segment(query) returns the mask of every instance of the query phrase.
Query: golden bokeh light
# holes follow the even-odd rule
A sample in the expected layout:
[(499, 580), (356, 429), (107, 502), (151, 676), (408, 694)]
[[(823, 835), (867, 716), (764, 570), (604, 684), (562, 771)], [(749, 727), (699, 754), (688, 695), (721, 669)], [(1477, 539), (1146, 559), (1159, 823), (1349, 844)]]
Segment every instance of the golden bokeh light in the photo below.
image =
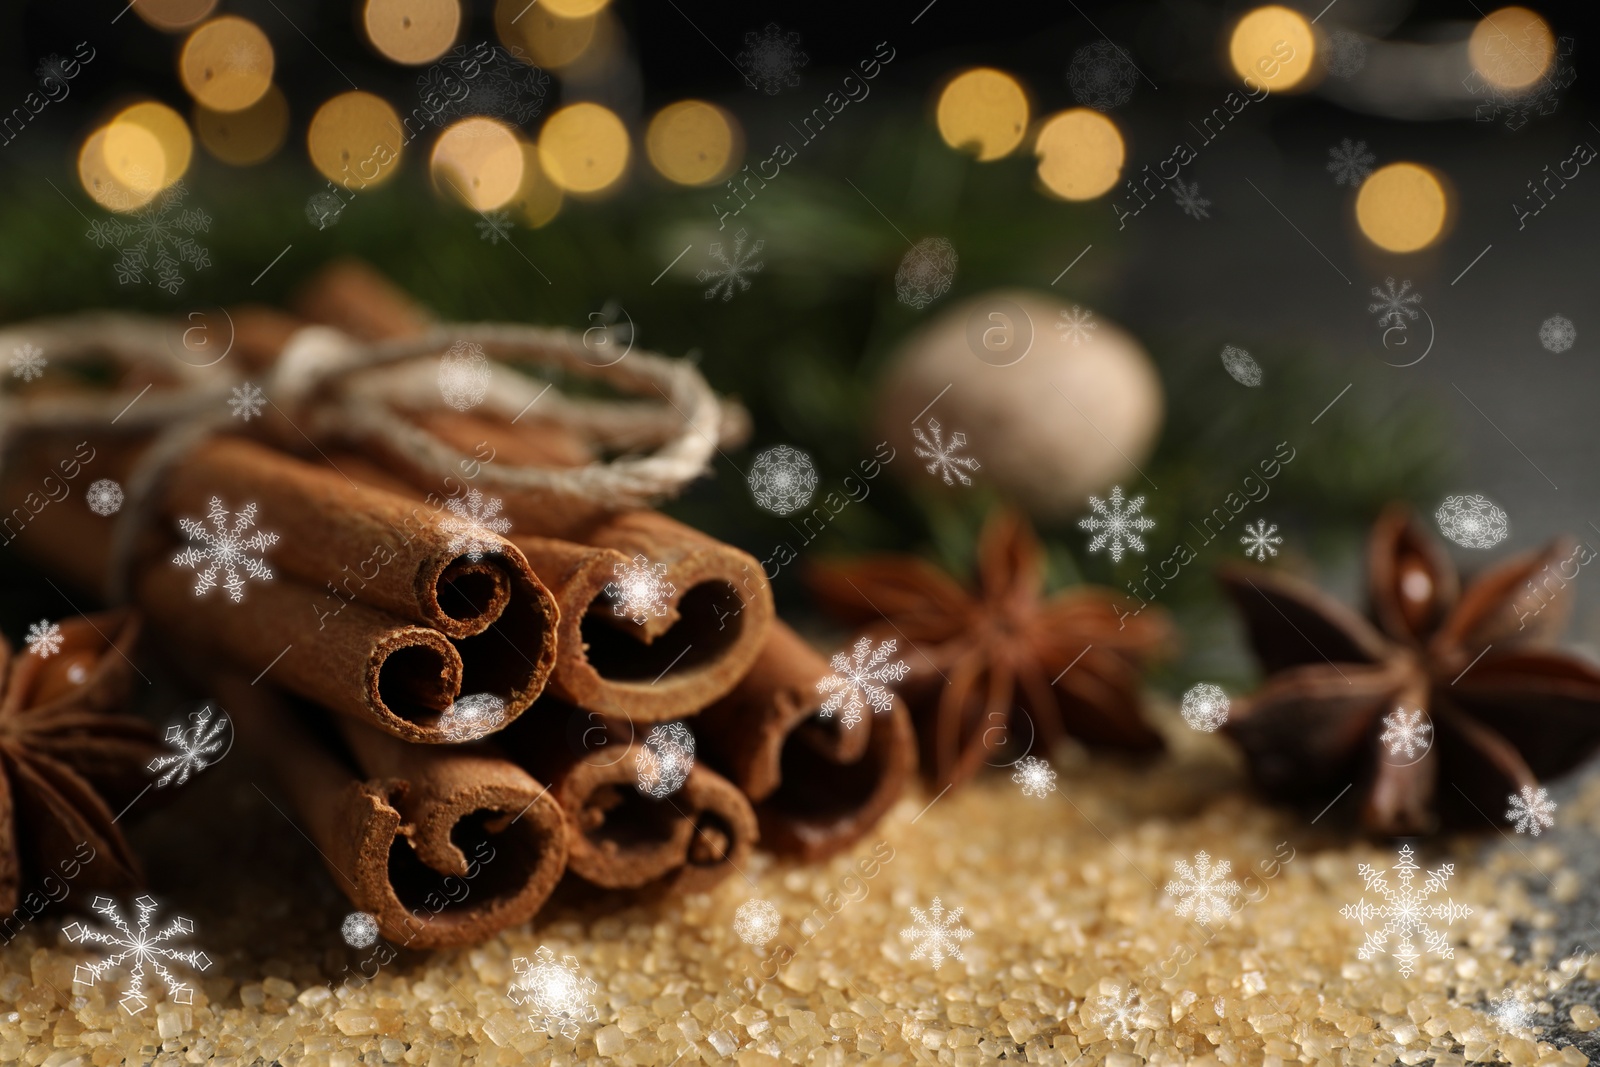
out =
[(148, 204), (162, 188), (165, 176), (165, 164), (160, 142), (144, 127), (129, 123), (97, 128), (85, 141), (77, 159), (80, 182), (86, 193), (102, 207), (117, 212), (133, 211)]
[(275, 59), (270, 41), (254, 23), (236, 16), (225, 15), (204, 23), (189, 36), (180, 54), (179, 73), (185, 88), (200, 105), (216, 111), (237, 111), (255, 104), (271, 85)]
[(981, 162), (999, 159), (1010, 153), (1022, 141), (1029, 119), (1029, 105), (1021, 85), (1009, 74), (990, 68), (976, 68), (962, 73), (947, 84), (939, 98), (936, 110), (937, 127), (946, 143), (955, 148), (973, 151)]
[(630, 149), (627, 131), (619, 118), (603, 106), (585, 102), (567, 106), (551, 115), (540, 132), (539, 143), (541, 167), (552, 181), (566, 192), (578, 194), (595, 193), (608, 188), (621, 177), (627, 165)]
[(1125, 143), (1114, 122), (1100, 112), (1086, 108), (1076, 108), (1053, 115), (1041, 128), (1035, 143), (1035, 154), (1039, 157), (1038, 176), (1049, 192), (1068, 200), (1086, 200), (1102, 195), (1118, 183), (1125, 158)]
[(558, 17), (569, 19), (581, 18), (596, 14), (608, 5), (609, 0), (542, 0), (542, 5)]
[(563, 196), (561, 189), (553, 183), (543, 171), (537, 146), (525, 143), (521, 147), (523, 155), (523, 183), (509, 206), (527, 226), (534, 228), (541, 227), (556, 217), (562, 204)]
[(462, 14), (459, 0), (366, 0), (363, 23), (369, 41), (385, 57), (397, 63), (416, 65), (432, 62), (450, 48), (459, 33)]
[(274, 155), (286, 141), (289, 124), (289, 110), (286, 98), (278, 85), (272, 85), (256, 104), (243, 110), (231, 112), (216, 112), (196, 105), (194, 116), (196, 131), (202, 144), (213, 157), (226, 164), (237, 166), (248, 166), (262, 162)]
[(349, 91), (329, 99), (314, 114), (307, 133), (308, 153), (317, 170), (330, 180), (356, 190), (377, 186), (388, 180), (397, 170), (405, 137), (397, 113), (384, 99), (363, 91)]
[(1417, 251), (1433, 243), (1443, 232), (1448, 213), (1448, 199), (1444, 186), (1434, 173), (1418, 164), (1402, 162), (1384, 166), (1367, 177), (1361, 185), (1356, 204), (1357, 221), (1363, 234), (1376, 245), (1388, 251), (1400, 253)]
[(1545, 75), (1555, 56), (1556, 40), (1548, 24), (1538, 14), (1526, 8), (1513, 6), (1491, 12), (1477, 23), (1468, 42), (1469, 58), (1474, 69), (1491, 84), (1501, 89), (1514, 91), (1527, 88)]
[(170, 32), (179, 31), (194, 25), (211, 14), (217, 5), (217, 0), (138, 0), (132, 6), (135, 13), (148, 24), (157, 29)]
[(670, 181), (685, 185), (704, 185), (716, 182), (733, 169), (741, 138), (733, 118), (712, 104), (697, 100), (683, 100), (664, 107), (652, 118), (645, 136), (646, 152), (654, 168)]
[(597, 22), (604, 9), (604, 4), (597, 6), (593, 12), (566, 18), (543, 2), (530, 7), (526, 0), (497, 0), (494, 19), (498, 36), (506, 47), (520, 50), (541, 67), (556, 71), (568, 66), (583, 56), (595, 38)]
[[(159, 146), (160, 158), (157, 162), (163, 173), (159, 186), (165, 187), (178, 180), (186, 173), (193, 152), (193, 139), (186, 123), (179, 113), (163, 104), (151, 101), (133, 105), (120, 112), (107, 127), (106, 160), (113, 170), (122, 165), (114, 162), (116, 158), (129, 159), (146, 152), (142, 139), (136, 139), (134, 145), (126, 145), (120, 134), (120, 127), (130, 124), (141, 128), (154, 137)], [(119, 172), (118, 177), (127, 182), (131, 177)], [(136, 165), (147, 166), (143, 161)]]
[(1251, 86), (1262, 86), (1272, 91), (1288, 90), (1302, 83), (1314, 69), (1316, 44), (1313, 28), (1302, 14), (1280, 5), (1268, 5), (1249, 11), (1235, 26), (1229, 44), (1230, 59), (1235, 72)]
[(521, 144), (509, 127), (493, 119), (475, 116), (453, 123), (439, 135), (431, 155), (430, 168), (437, 187), (474, 210), (482, 212), (501, 208), (516, 196), (523, 183), (524, 158)]

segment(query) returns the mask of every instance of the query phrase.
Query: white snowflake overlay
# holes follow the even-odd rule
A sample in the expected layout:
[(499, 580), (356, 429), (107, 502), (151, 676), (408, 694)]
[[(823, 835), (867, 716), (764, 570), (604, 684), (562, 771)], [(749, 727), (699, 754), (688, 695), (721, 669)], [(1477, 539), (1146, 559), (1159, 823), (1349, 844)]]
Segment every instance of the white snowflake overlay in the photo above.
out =
[(1174, 183), (1174, 198), (1185, 214), (1197, 220), (1210, 218), (1208, 209), (1212, 202), (1200, 196), (1198, 182), (1191, 182), (1186, 185), (1180, 177)]
[(193, 773), (198, 773), (216, 761), (212, 758), (222, 751), (232, 726), (231, 721), (225, 712), (213, 721), (216, 710), (210, 703), (190, 715), (193, 725), (187, 728), (180, 724), (169, 726), (165, 735), (166, 743), (176, 749), (173, 754), (157, 757), (151, 761), (146, 769), (153, 774), (161, 773), (155, 784), (159, 788), (172, 784), (184, 785)]
[(948, 292), (953, 282), (958, 265), (958, 256), (950, 241), (942, 237), (927, 237), (916, 243), (902, 258), (895, 275), (897, 300), (911, 308), (921, 310)]
[(154, 269), (154, 284), (175, 296), (185, 282), (180, 267), (186, 263), (203, 270), (210, 265), (208, 251), (194, 240), (194, 234), (210, 232), (211, 217), (201, 210), (178, 210), (187, 194), (183, 181), (179, 179), (157, 194), (149, 204), (134, 211), (127, 218), (115, 218), (91, 222), (87, 236), (98, 248), (115, 247), (120, 253), (115, 269), (120, 284), (143, 283), (149, 280), (145, 272)]
[(759, 949), (776, 937), (781, 927), (781, 916), (775, 905), (765, 899), (753, 898), (746, 901), (735, 911), (733, 929), (743, 942)]
[(341, 937), (351, 948), (364, 949), (375, 943), (379, 935), (379, 929), (375, 916), (360, 910), (348, 914), (341, 924)]
[(550, 77), (520, 49), (491, 45), (486, 56), (483, 43), (472, 47), (459, 46), (433, 64), (417, 78), (419, 99), (432, 124), (441, 127), (456, 118), (475, 115), (492, 116), (514, 126), (525, 126), (538, 116), (548, 98)]
[(1046, 797), (1056, 788), (1057, 772), (1046, 760), (1031, 756), (1025, 756), (1016, 763), (1011, 781), (1021, 786), (1023, 795), (1034, 797)]
[(1079, 305), (1073, 305), (1071, 311), (1061, 310), (1056, 327), (1063, 341), (1070, 341), (1075, 347), (1090, 339), (1092, 331), (1098, 329), (1098, 323), (1092, 322), (1092, 312), (1086, 309), (1080, 310)]
[(74, 975), (74, 983), (92, 986), (103, 976), (132, 961), (128, 974), (128, 988), (120, 1000), (122, 1008), (131, 1015), (144, 1010), (148, 1003), (144, 991), (145, 967), (149, 967), (163, 982), (172, 1003), (188, 1005), (193, 1003), (193, 990), (169, 971), (162, 960), (177, 961), (204, 972), (212, 963), (204, 953), (196, 950), (180, 950), (168, 944), (176, 938), (194, 933), (194, 924), (189, 920), (178, 916), (155, 934), (149, 933), (150, 921), (158, 906), (154, 898), (143, 896), (133, 900), (138, 916), (136, 933), (124, 919), (115, 901), (105, 896), (96, 896), (91, 909), (104, 917), (115, 930), (113, 934), (91, 929), (79, 921), (63, 927), (63, 934), (74, 944), (86, 943), (107, 945), (120, 950), (94, 963), (77, 965)]
[(776, 23), (769, 23), (760, 33), (749, 31), (743, 37), (744, 48), (735, 56), (735, 64), (745, 75), (747, 84), (770, 95), (776, 95), (784, 89), (798, 86), (801, 82), (799, 70), (808, 64), (809, 58), (801, 49), (802, 39), (799, 33), (785, 30)]
[[(1558, 39), (1547, 69), (1532, 83), (1522, 88), (1505, 88), (1495, 79), (1490, 78), (1476, 68), (1461, 81), (1469, 93), (1483, 99), (1474, 112), (1478, 122), (1492, 122), (1503, 114), (1506, 128), (1513, 131), (1520, 129), (1531, 117), (1551, 115), (1558, 109), (1562, 92), (1575, 81), (1576, 72), (1570, 60), (1575, 44), (1573, 37), (1563, 36)], [(1531, 28), (1525, 25), (1515, 41), (1503, 31), (1489, 34), (1485, 58), (1492, 73), (1517, 74), (1525, 69), (1530, 57), (1545, 51), (1544, 42), (1533, 39)]]
[(1508, 535), (1508, 519), (1506, 513), (1483, 496), (1476, 494), (1448, 496), (1436, 511), (1435, 518), (1443, 535), (1460, 546), (1473, 549), (1488, 549), (1500, 544)]
[(1436, 894), (1445, 892), (1454, 864), (1444, 864), (1432, 871), (1420, 889), (1412, 884), (1419, 867), (1413, 860), (1414, 852), (1408, 845), (1400, 849), (1395, 867), (1399, 885), (1390, 886), (1384, 873), (1363, 862), (1357, 869), (1368, 891), (1381, 894), (1383, 903), (1368, 903), (1364, 895), (1357, 903), (1344, 906), (1340, 912), (1346, 919), (1354, 919), (1365, 929), (1370, 920), (1373, 924), (1357, 954), (1361, 960), (1369, 960), (1388, 947), (1392, 937), (1397, 943), (1388, 950), (1397, 962), (1400, 975), (1409, 978), (1420, 955), (1414, 944), (1414, 937), (1420, 933), (1424, 943), (1423, 951), (1430, 951), (1440, 958), (1454, 959), (1453, 950), (1444, 931), (1433, 929), (1429, 922), (1441, 921), (1447, 926), (1472, 913), (1472, 909), (1451, 900), (1429, 902)]
[(246, 381), (242, 386), (233, 388), (228, 403), (232, 417), (242, 417), (247, 424), (252, 417), (259, 416), (267, 399), (264, 393), (258, 386)]
[(313, 194), (309, 197), (305, 206), (306, 219), (320, 231), (336, 225), (346, 203), (332, 191), (324, 190)]
[(1576, 342), (1577, 332), (1571, 320), (1558, 314), (1550, 317), (1541, 324), (1538, 334), (1541, 345), (1549, 352), (1556, 353), (1567, 351)]
[(256, 522), (256, 503), (250, 503), (237, 513), (231, 528), (227, 524), (230, 513), (219, 498), (212, 497), (208, 517), (213, 527), (209, 529), (198, 519), (180, 518), (177, 525), (191, 543), (172, 559), (175, 565), (196, 571), (195, 595), (204, 596), (216, 586), (219, 569), (225, 573), (224, 587), (235, 604), (243, 601), (246, 580), (270, 581), (274, 575), (260, 555), (279, 540), (278, 534), (257, 530), (246, 538), (245, 534)]
[(910, 908), (913, 925), (899, 932), (902, 940), (913, 942), (910, 960), (928, 958), (937, 972), (946, 959), (963, 960), (959, 944), (975, 935), (973, 931), (960, 925), (960, 919), (964, 909), (959, 907), (946, 914), (940, 897), (935, 897), (927, 912), (914, 906)]
[(441, 358), (436, 380), (441, 397), (447, 405), (458, 411), (466, 411), (482, 403), (486, 397), (491, 382), (492, 374), (489, 360), (481, 345), (467, 341), (456, 341)]
[(1243, 891), (1236, 880), (1226, 879), (1231, 872), (1231, 860), (1222, 860), (1214, 865), (1208, 853), (1202, 850), (1196, 854), (1193, 866), (1182, 860), (1175, 861), (1174, 867), (1177, 878), (1167, 883), (1164, 891), (1175, 898), (1175, 914), (1184, 917), (1192, 917), (1202, 925), (1227, 919), (1233, 911), (1232, 899)]
[(59, 625), (46, 619), (30, 624), (25, 635), (25, 641), (28, 652), (45, 660), (60, 651), (64, 640)]
[(511, 520), (499, 514), (504, 502), (499, 498), (491, 497), (486, 500), (483, 493), (476, 488), (469, 490), (464, 501), (461, 497), (452, 497), (446, 503), (451, 515), (440, 518), (439, 526), (450, 538), (446, 549), (452, 554), (465, 554), (470, 561), (477, 562), (486, 554), (497, 554), (502, 546), (496, 535), (503, 536), (511, 531)]
[(1110, 41), (1104, 39), (1076, 49), (1068, 69), (1068, 83), (1075, 100), (1080, 104), (1103, 112), (1127, 103), (1131, 98), (1138, 83), (1138, 71), (1124, 51)]
[(1364, 67), (1367, 55), (1367, 45), (1360, 35), (1347, 29), (1338, 29), (1329, 34), (1325, 58), (1327, 69), (1332, 76), (1345, 80), (1350, 79)]
[(1380, 312), (1377, 323), (1380, 328), (1391, 327), (1404, 328), (1406, 319), (1414, 320), (1418, 319), (1418, 311), (1410, 305), (1420, 304), (1422, 298), (1420, 294), (1411, 292), (1411, 283), (1409, 279), (1402, 282), (1397, 289), (1394, 277), (1386, 277), (1384, 288), (1374, 287), (1369, 292), (1379, 300), (1369, 306), (1369, 312)]
[(870, 638), (863, 636), (853, 645), (853, 654), (837, 653), (831, 658), (830, 667), (833, 673), (816, 683), (817, 692), (827, 695), (817, 712), (821, 717), (830, 718), (842, 709), (841, 722), (848, 729), (861, 722), (863, 712), (869, 707), (877, 713), (889, 712), (893, 705), (893, 694), (883, 684), (902, 680), (910, 670), (903, 661), (887, 662), (897, 647), (895, 639), (886, 640), (874, 650)]
[(45, 357), (43, 351), (29, 341), (13, 349), (9, 362), (12, 375), (26, 382), (32, 381), (43, 376), (48, 361)]
[(654, 726), (649, 732), (636, 758), (638, 790), (656, 799), (664, 799), (682, 788), (694, 766), (696, 749), (695, 737), (683, 722), (671, 722)]
[(1262, 518), (1253, 525), (1247, 524), (1244, 528), (1247, 535), (1240, 538), (1240, 543), (1246, 545), (1244, 554), (1248, 557), (1253, 557), (1259, 562), (1264, 562), (1269, 555), (1275, 557), (1279, 552), (1275, 546), (1283, 543), (1283, 537), (1275, 536), (1278, 529), (1276, 524), (1270, 525)]
[(528, 1009), (532, 1031), (576, 1038), (582, 1023), (595, 1021), (598, 1015), (592, 1000), (600, 990), (594, 981), (582, 975), (575, 957), (566, 955), (557, 960), (553, 951), (541, 944), (532, 961), (523, 957), (513, 959), (512, 964), (517, 976), (511, 983), (507, 996), (516, 1004)]
[(982, 466), (977, 459), (955, 454), (967, 444), (966, 434), (959, 432), (952, 434), (948, 443), (944, 441), (940, 424), (937, 420), (929, 418), (926, 432), (920, 427), (912, 427), (912, 433), (918, 443), (914, 448), (914, 453), (917, 457), (928, 461), (926, 468), (928, 473), (941, 475), (945, 485), (954, 485), (957, 479), (963, 485), (971, 486), (972, 482), (966, 472), (980, 470)]
[(1327, 171), (1335, 177), (1336, 184), (1358, 187), (1372, 171), (1376, 157), (1368, 151), (1365, 140), (1351, 142), (1351, 138), (1344, 138), (1339, 145), (1329, 149), (1330, 159), (1326, 167)]
[(1504, 816), (1513, 824), (1517, 833), (1530, 833), (1537, 837), (1543, 829), (1553, 827), (1556, 803), (1549, 798), (1547, 789), (1543, 787), (1523, 786), (1519, 792), (1508, 797), (1509, 808)]
[(1119, 562), (1128, 547), (1141, 554), (1147, 549), (1139, 534), (1155, 527), (1155, 521), (1141, 514), (1146, 499), (1141, 495), (1125, 502), (1122, 488), (1118, 485), (1113, 487), (1109, 500), (1103, 500), (1093, 495), (1089, 496), (1089, 505), (1095, 514), (1079, 519), (1080, 528), (1095, 534), (1087, 548), (1092, 553), (1106, 547), (1113, 562)]
[(746, 292), (752, 285), (746, 275), (760, 272), (764, 264), (754, 259), (764, 246), (764, 240), (758, 240), (746, 251), (744, 247), (748, 232), (741, 229), (734, 234), (734, 244), (731, 257), (725, 253), (721, 242), (712, 242), (709, 247), (709, 255), (721, 265), (721, 269), (706, 268), (698, 272), (697, 280), (701, 282), (713, 281), (705, 293), (706, 300), (715, 299), (719, 294), (724, 302), (730, 301), (736, 292)]
[(630, 562), (614, 564), (614, 580), (605, 586), (604, 594), (613, 601), (613, 615), (629, 618), (641, 626), (651, 617), (665, 617), (668, 612), (668, 602), (676, 593), (675, 585), (665, 580), (666, 564), (653, 564), (642, 554), (638, 554)]
[(1500, 997), (1490, 1002), (1488, 1013), (1501, 1029), (1515, 1032), (1532, 1030), (1535, 1006), (1524, 991), (1512, 988), (1504, 989)]
[(119, 483), (110, 479), (100, 479), (90, 484), (85, 494), (85, 501), (90, 510), (98, 515), (109, 516), (119, 511), (124, 501), (124, 493)]
[(1432, 742), (1432, 724), (1421, 709), (1409, 711), (1402, 707), (1390, 714), (1384, 716), (1381, 722), (1384, 728), (1378, 739), (1391, 756), (1414, 759), (1428, 751)]
[(1225, 691), (1215, 684), (1202, 682), (1195, 685), (1184, 693), (1180, 704), (1182, 717), (1191, 728), (1203, 732), (1214, 732), (1227, 722), (1230, 706), (1230, 701)]
[(502, 210), (492, 210), (481, 214), (481, 218), (475, 225), (481, 239), (496, 247), (501, 240), (510, 240), (510, 232), (514, 227), (509, 212)]
[(494, 694), (481, 693), (461, 696), (437, 719), (436, 727), (449, 742), (462, 742), (476, 740), (496, 731), (505, 723), (505, 701)]
[(1222, 351), (1221, 360), (1228, 375), (1241, 384), (1251, 388), (1261, 386), (1263, 378), (1261, 368), (1248, 351), (1234, 345), (1226, 345)]
[(1130, 985), (1115, 993), (1097, 997), (1094, 1015), (1096, 1021), (1111, 1039), (1126, 1039), (1140, 1028), (1137, 1021), (1141, 1011), (1140, 997)]
[(805, 507), (811, 502), (817, 485), (817, 475), (812, 458), (806, 453), (783, 443), (764, 450), (757, 455), (747, 477), (748, 484), (758, 505), (778, 515), (786, 515)]

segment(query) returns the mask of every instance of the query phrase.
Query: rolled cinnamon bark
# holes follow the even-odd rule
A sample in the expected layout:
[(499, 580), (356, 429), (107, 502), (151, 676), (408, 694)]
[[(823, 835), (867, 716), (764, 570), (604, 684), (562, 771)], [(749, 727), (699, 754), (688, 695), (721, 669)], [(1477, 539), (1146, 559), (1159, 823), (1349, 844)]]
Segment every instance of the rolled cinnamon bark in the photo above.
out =
[(638, 758), (644, 747), (639, 740), (604, 739), (620, 731), (596, 714), (546, 697), (518, 724), (496, 736), (494, 744), (531, 773), (547, 782), (567, 816), (570, 871), (592, 883), (605, 888), (699, 892), (710, 888), (746, 864), (759, 833), (751, 805), (733, 784), (703, 764), (695, 763), (679, 790), (659, 799), (639, 791)]
[(564, 816), (550, 791), (516, 766), (477, 746), (443, 748), (410, 745), (348, 719), (341, 723), (353, 765), (312, 732), (292, 707), (267, 689), (233, 676), (218, 676), (210, 686), (231, 716), (242, 742), (267, 760), (294, 807), (299, 824), (320, 852), (335, 881), (357, 908), (375, 915), (381, 934), (395, 946), (432, 949), (479, 943), (510, 926), (529, 921), (546, 901), (567, 865), (567, 834)]
[(897, 698), (890, 712), (869, 715), (851, 728), (817, 714), (821, 701), (815, 684), (830, 673), (826, 661), (781, 619), (773, 624), (755, 665), (730, 694), (706, 709), (692, 723), (705, 760), (726, 775), (753, 802), (764, 848), (812, 862), (832, 855), (862, 838), (900, 797), (915, 768), (915, 740), (907, 710)]
[[(728, 693), (753, 663), (775, 615), (771, 591), (758, 562), (744, 553), (655, 511), (632, 511), (613, 514), (581, 531), (585, 543), (522, 535), (515, 529), (508, 535), (551, 594), (559, 613), (550, 691), (568, 703), (638, 724), (665, 721), (694, 713)], [(640, 555), (666, 568), (662, 578), (674, 591), (663, 598), (664, 616), (649, 616), (643, 626), (617, 614), (605, 587), (618, 578), (617, 569)], [(333, 453), (329, 462), (358, 483), (414, 497), (422, 491), (371, 459), (352, 453)]]
[[(408, 740), (432, 743), (457, 741), (497, 727), (521, 714), (542, 690), (555, 661), (556, 604), (515, 547), (487, 531), (473, 532), (485, 554), (475, 562), (431, 518), (403, 497), (356, 486), (335, 474), (242, 440), (216, 439), (201, 443), (175, 466), (159, 500), (160, 529), (147, 531), (130, 589), (154, 625), (182, 637), (188, 647), (206, 649), (252, 677), (270, 668), (273, 681), (335, 710), (363, 719)], [(228, 506), (259, 503), (259, 528), (281, 535), (264, 557), (275, 577), (245, 583), (242, 604), (230, 603), (221, 589), (196, 597), (193, 572), (173, 566), (172, 518), (204, 516), (210, 496), (226, 492)], [(113, 525), (74, 499), (64, 499), (35, 515), (16, 538), (20, 548), (81, 586), (104, 590)], [(10, 501), (64, 445), (43, 436), (13, 448), (0, 485), (0, 499)], [(497, 698), (494, 718), (478, 717), (468, 733), (445, 715), (463, 693)], [(84, 470), (124, 479), (138, 449), (101, 444)], [(294, 576), (343, 582), (332, 594)]]

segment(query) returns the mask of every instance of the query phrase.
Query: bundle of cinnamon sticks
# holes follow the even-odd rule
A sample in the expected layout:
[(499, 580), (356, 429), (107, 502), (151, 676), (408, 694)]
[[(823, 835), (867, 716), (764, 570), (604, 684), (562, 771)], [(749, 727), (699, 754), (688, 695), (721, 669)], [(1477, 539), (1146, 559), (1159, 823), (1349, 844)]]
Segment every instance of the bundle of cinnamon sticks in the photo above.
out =
[[(901, 794), (915, 759), (909, 718), (901, 706), (847, 729), (817, 714), (825, 661), (778, 618), (762, 568), (752, 557), (651, 509), (564, 508), (546, 498), (474, 487), (477, 462), (574, 469), (601, 460), (597, 445), (557, 421), (426, 406), (406, 416), (478, 460), (443, 482), (353, 434), (305, 433), (267, 397), (268, 409), (162, 463), (133, 546), (114, 544), (114, 524), (75, 499), (33, 512), (13, 540), (18, 550), (77, 585), (99, 592), (119, 576), (163, 655), (204, 686), (232, 716), (241, 742), (264, 756), (338, 885), (392, 943), (426, 949), (474, 942), (535, 916), (564, 876), (608, 889), (702, 891), (742, 866), (755, 844), (808, 860), (826, 856), (857, 841)], [(428, 316), (368, 267), (341, 263), (313, 280), (291, 314), (259, 308), (234, 312), (236, 359), (267, 368), (299, 327), (320, 322), (365, 342), (417, 334)], [(92, 448), (92, 476), (130, 484), (146, 478), (163, 442), (108, 429), (103, 435), (32, 433), (11, 444), (0, 479), (0, 513), (19, 508), (60, 457)], [(651, 760), (649, 728), (679, 719), (693, 730), (697, 758), (675, 791), (641, 790), (638, 768)], [(642, 573), (654, 583), (641, 610), (626, 585)]]

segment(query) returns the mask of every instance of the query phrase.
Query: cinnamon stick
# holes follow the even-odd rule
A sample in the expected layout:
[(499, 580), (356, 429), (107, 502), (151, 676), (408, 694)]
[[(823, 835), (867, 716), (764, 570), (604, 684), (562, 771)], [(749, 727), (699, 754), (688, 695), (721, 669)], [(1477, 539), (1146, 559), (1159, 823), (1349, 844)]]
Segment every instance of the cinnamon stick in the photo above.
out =
[[(615, 512), (579, 531), (583, 543), (552, 537), (526, 536), (514, 528), (508, 537), (526, 559), (557, 605), (559, 617), (550, 691), (567, 702), (617, 718), (646, 724), (693, 714), (730, 691), (754, 661), (775, 615), (770, 588), (758, 562), (743, 552), (656, 511)], [(651, 565), (664, 564), (663, 581), (674, 589), (663, 601), (665, 615), (651, 616), (641, 625), (617, 614), (605, 588), (617, 579), (617, 568), (642, 555)], [(358, 483), (415, 497), (422, 491), (395, 473), (362, 455), (333, 452), (329, 462)]]
[(821, 701), (815, 684), (829, 673), (828, 663), (782, 620), (774, 622), (753, 668), (730, 694), (708, 708), (692, 722), (706, 761), (725, 773), (755, 805), (763, 847), (808, 861), (820, 860), (843, 850), (865, 835), (900, 797), (915, 768), (915, 741), (908, 712), (897, 698), (890, 713), (871, 714), (851, 728), (817, 714)]
[(695, 764), (678, 790), (660, 799), (639, 791), (637, 770), (642, 738), (604, 741), (605, 735), (618, 729), (597, 715), (545, 696), (531, 715), (495, 737), (494, 743), (520, 765), (547, 782), (568, 818), (569, 870), (599, 887), (623, 889), (649, 888), (684, 893), (706, 891), (746, 864), (758, 835), (757, 821), (748, 801), (731, 782), (701, 763)]
[(241, 740), (267, 760), (292, 803), (299, 825), (321, 853), (332, 877), (356, 907), (375, 916), (382, 936), (397, 946), (432, 949), (479, 943), (510, 926), (528, 921), (538, 912), (558, 882), (568, 860), (565, 819), (551, 792), (517, 767), (480, 746), (435, 747), (410, 745), (348, 719), (341, 723), (350, 754), (344, 759), (310, 730), (287, 703), (263, 687), (233, 676), (217, 677), (211, 686), (232, 717)]
[[(491, 549), (475, 561), (409, 500), (353, 484), (331, 472), (241, 440), (204, 441), (174, 466), (158, 500), (163, 529), (147, 531), (130, 589), (155, 625), (253, 675), (271, 669), (273, 681), (317, 702), (416, 742), (460, 741), (460, 729), (444, 717), (462, 694), (490, 694), (499, 701), (496, 721), (479, 720), (479, 727), (490, 729), (522, 713), (543, 688), (555, 661), (556, 604), (515, 547), (485, 531), (476, 539)], [(275, 573), (271, 580), (247, 581), (241, 604), (230, 603), (221, 589), (196, 597), (193, 572), (173, 566), (172, 519), (204, 516), (209, 497), (226, 492), (233, 507), (260, 500), (259, 527), (281, 535), (264, 557)], [(18, 534), (22, 550), (84, 587), (104, 589), (113, 526), (75, 499), (42, 509)], [(39, 436), (13, 448), (0, 484), (0, 499), (10, 503), (66, 445), (61, 439)], [(139, 450), (102, 443), (84, 467), (97, 475), (125, 478)], [(297, 577), (341, 584), (326, 592)]]

